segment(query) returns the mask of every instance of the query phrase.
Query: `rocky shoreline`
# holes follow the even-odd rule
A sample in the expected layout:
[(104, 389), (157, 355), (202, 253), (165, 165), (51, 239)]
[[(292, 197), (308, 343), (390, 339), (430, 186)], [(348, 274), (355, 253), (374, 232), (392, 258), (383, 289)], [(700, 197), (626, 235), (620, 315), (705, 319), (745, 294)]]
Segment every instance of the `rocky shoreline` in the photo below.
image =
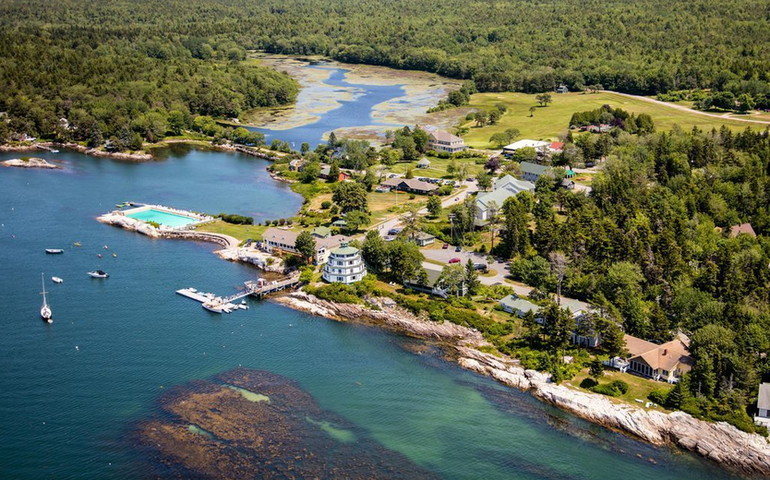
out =
[(50, 163), (43, 159), (39, 158), (27, 158), (25, 159), (11, 159), (1, 162), (0, 163), (4, 166), (8, 167), (27, 168), (50, 169), (61, 169), (61, 166)]
[(699, 420), (681, 411), (667, 413), (626, 404), (616, 404), (603, 395), (581, 391), (550, 382), (550, 375), (536, 371), (523, 369), (516, 360), (483, 352), (478, 349), (489, 345), (478, 331), (446, 322), (441, 324), (419, 318), (397, 306), (389, 299), (366, 299), (374, 308), (356, 304), (335, 304), (300, 291), (274, 299), (281, 304), (314, 315), (345, 321), (353, 321), (385, 327), (411, 336), (440, 342), (451, 358), (463, 368), (491, 377), (503, 384), (529, 392), (537, 398), (591, 422), (631, 435), (655, 445), (674, 445), (712, 460), (730, 469), (750, 474), (770, 475), (770, 444), (763, 436), (744, 432), (724, 422), (713, 423)]

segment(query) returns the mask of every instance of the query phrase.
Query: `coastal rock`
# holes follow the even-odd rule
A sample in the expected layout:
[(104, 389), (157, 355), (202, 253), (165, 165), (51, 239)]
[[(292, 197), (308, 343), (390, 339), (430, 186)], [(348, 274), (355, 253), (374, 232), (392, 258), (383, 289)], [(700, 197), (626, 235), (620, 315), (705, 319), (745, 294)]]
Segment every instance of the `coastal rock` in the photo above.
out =
[(110, 213), (97, 217), (98, 222), (119, 227), (130, 231), (134, 231), (152, 237), (160, 237), (160, 232), (156, 227), (136, 219), (122, 215)]
[(438, 323), (422, 319), (399, 307), (395, 306), (382, 308), (378, 305), (386, 305), (382, 300), (377, 303), (380, 310), (375, 310), (359, 304), (341, 304), (325, 301), (304, 292), (298, 291), (284, 297), (280, 297), (275, 300), (297, 309), (315, 315), (341, 320), (357, 320), (388, 327), (412, 336), (442, 341), (450, 341), (462, 345), (484, 346), (489, 344), (478, 331), (448, 322)]
[(261, 251), (253, 249), (235, 247), (220, 250), (216, 252), (221, 258), (231, 261), (237, 261), (254, 265), (264, 271), (269, 272), (283, 273), (285, 270), (285, 265), (282, 259)]
[(24, 159), (13, 159), (7, 160), (2, 162), (2, 165), (10, 167), (27, 168), (54, 169), (61, 169), (62, 167), (48, 162), (44, 159), (38, 158), (26, 158)]
[(522, 368), (518, 361), (506, 356), (482, 352), (477, 348), (488, 344), (476, 330), (447, 323), (439, 324), (421, 319), (383, 299), (368, 299), (367, 301), (381, 310), (373, 310), (357, 304), (337, 304), (321, 300), (302, 291), (276, 300), (311, 314), (337, 319), (361, 320), (390, 327), (417, 337), (442, 340), (452, 345), (456, 362), (462, 367), (474, 372), (491, 377), (503, 384), (529, 392), (537, 398), (594, 423), (629, 434), (656, 445), (672, 444), (710, 459), (734, 470), (770, 477), (770, 444), (767, 439), (757, 434), (746, 433), (724, 422), (707, 422), (680, 411), (668, 413), (623, 403), (616, 403), (606, 396), (552, 383), (550, 374)]
[(770, 443), (760, 435), (743, 432), (724, 422), (712, 423), (697, 419), (682, 411), (667, 413), (614, 402), (608, 397), (551, 383), (549, 375), (532, 370), (524, 370), (511, 361), (467, 347), (458, 347), (458, 364), (474, 372), (487, 375), (504, 384), (523, 390), (528, 390), (537, 398), (597, 424), (633, 435), (655, 445), (674, 444), (682, 448), (696, 453), (731, 468), (753, 474), (770, 475)]

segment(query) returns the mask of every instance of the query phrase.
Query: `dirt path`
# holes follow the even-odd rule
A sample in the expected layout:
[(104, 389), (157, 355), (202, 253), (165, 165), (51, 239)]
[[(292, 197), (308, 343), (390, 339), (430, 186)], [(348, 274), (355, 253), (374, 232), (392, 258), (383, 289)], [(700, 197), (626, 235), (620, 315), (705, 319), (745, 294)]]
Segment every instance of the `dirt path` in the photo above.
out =
[(755, 120), (744, 118), (738, 118), (729, 116), (729, 113), (720, 114), (716, 114), (692, 109), (688, 107), (647, 97), (629, 94), (606, 90), (600, 90), (603, 93), (613, 94), (629, 98), (648, 102), (691, 113), (715, 118), (725, 120), (732, 120), (741, 122), (761, 124), (762, 125), (770, 125), (770, 121)]

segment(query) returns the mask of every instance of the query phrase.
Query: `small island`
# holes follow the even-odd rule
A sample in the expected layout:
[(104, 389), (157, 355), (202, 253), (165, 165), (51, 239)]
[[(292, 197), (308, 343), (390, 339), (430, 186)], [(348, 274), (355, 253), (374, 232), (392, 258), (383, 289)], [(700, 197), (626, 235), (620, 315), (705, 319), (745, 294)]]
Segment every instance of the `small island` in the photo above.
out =
[(34, 158), (22, 157), (24, 158), (5, 160), (7, 161), (0, 162), (3, 166), (9, 167), (28, 168), (51, 169), (61, 169), (62, 167), (58, 165), (53, 164), (41, 158)]

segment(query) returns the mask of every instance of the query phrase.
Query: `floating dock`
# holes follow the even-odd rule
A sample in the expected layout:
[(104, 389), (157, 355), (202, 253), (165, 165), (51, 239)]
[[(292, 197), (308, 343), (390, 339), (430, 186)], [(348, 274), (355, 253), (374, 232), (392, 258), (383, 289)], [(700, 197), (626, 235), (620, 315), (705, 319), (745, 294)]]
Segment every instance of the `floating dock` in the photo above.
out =
[(251, 295), (261, 298), (266, 295), (296, 286), (299, 282), (299, 273), (295, 273), (285, 279), (278, 281), (269, 282), (263, 279), (256, 281), (248, 281), (244, 283), (245, 290), (227, 297), (221, 297), (209, 292), (203, 292), (191, 287), (177, 290), (176, 293), (187, 298), (200, 302), (203, 308), (214, 313), (230, 313), (235, 310), (249, 308), (232, 303)]

